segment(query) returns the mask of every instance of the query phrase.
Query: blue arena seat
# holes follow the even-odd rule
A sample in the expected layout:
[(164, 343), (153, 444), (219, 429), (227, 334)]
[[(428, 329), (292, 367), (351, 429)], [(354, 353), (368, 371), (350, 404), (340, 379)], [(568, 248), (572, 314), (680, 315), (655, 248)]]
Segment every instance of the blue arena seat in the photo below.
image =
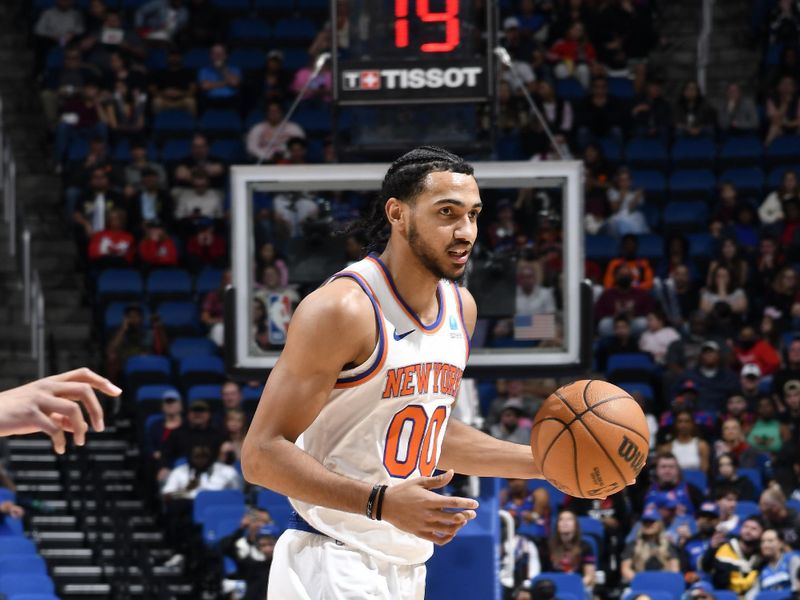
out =
[(175, 163), (189, 158), (191, 151), (191, 141), (188, 139), (170, 139), (165, 141), (160, 153), (161, 160), (167, 163)]
[(652, 234), (643, 234), (637, 236), (638, 242), (638, 256), (652, 260), (663, 258), (664, 252), (664, 241), (660, 235)]
[(800, 155), (800, 135), (782, 135), (773, 140), (766, 149), (765, 158), (766, 162), (771, 165), (796, 164)]
[(710, 167), (714, 165), (716, 153), (716, 148), (712, 140), (700, 137), (702, 138), (680, 138), (674, 143), (671, 153), (672, 162), (675, 167), (689, 167), (693, 168)]
[(36, 547), (32, 541), (27, 538), (20, 536), (16, 536), (12, 537), (5, 537), (0, 545), (0, 557), (23, 555), (32, 554), (36, 555), (37, 551)]
[(683, 577), (680, 573), (652, 571), (643, 571), (635, 574), (630, 586), (632, 590), (636, 591), (643, 590), (660, 590), (671, 594), (673, 600), (679, 600), (685, 589), (685, 585)]
[(698, 469), (685, 469), (682, 471), (685, 480), (696, 487), (705, 494), (708, 486), (706, 473)]
[(519, 135), (514, 133), (503, 135), (498, 137), (495, 144), (495, 151), (497, 156), (497, 160), (503, 161), (512, 160), (522, 160), (524, 156)]
[(165, 110), (155, 114), (153, 121), (153, 129), (154, 133), (164, 135), (179, 135), (190, 136), (194, 131), (196, 127), (195, 119), (192, 114), (187, 111), (179, 110)]
[(756, 136), (740, 136), (733, 137), (724, 142), (719, 152), (719, 164), (724, 167), (745, 166), (756, 166), (760, 164), (763, 156), (763, 145), (760, 139)]
[(201, 300), (204, 295), (211, 291), (219, 289), (220, 285), (221, 287), (223, 271), (220, 269), (206, 267), (197, 276), (195, 284), (195, 290)]
[(635, 92), (633, 82), (630, 78), (624, 77), (610, 77), (607, 79), (608, 85), (608, 92), (610, 96), (625, 100), (631, 100), (634, 96)]
[(4, 593), (8, 597), (12, 597), (16, 594), (31, 593), (54, 593), (55, 587), (51, 578), (47, 574), (28, 573), (23, 574), (14, 574), (0, 575), (0, 593)]
[(789, 600), (793, 597), (791, 591), (787, 590), (788, 591), (761, 591), (755, 596), (755, 600)]
[(215, 491), (205, 490), (201, 490), (196, 496), (193, 502), (193, 521), (199, 522), (200, 517), (207, 508), (213, 506), (244, 506), (245, 502), (245, 497), (243, 492), (238, 490), (219, 490)]
[(187, 403), (190, 404), (197, 400), (203, 400), (208, 402), (212, 405), (212, 409), (216, 406), (218, 409), (221, 405), (222, 397), (221, 384), (199, 384), (188, 387), (187, 396)]
[(605, 529), (603, 523), (598, 519), (586, 516), (579, 516), (578, 521), (580, 525), (581, 531), (584, 535), (590, 535), (599, 538), (601, 541), (605, 535)]
[(709, 233), (691, 233), (686, 236), (689, 242), (689, 253), (692, 258), (709, 258), (714, 254), (717, 242)]
[(303, 109), (296, 112), (293, 120), (305, 130), (308, 135), (318, 135), (330, 133), (332, 126), (331, 112), (326, 109)]
[(653, 590), (649, 589), (640, 589), (642, 590), (632, 591), (624, 596), (623, 600), (633, 600), (641, 594), (646, 594), (652, 600), (673, 600), (673, 595), (669, 592), (656, 589)]
[(22, 574), (32, 573), (33, 574), (47, 574), (47, 565), (44, 559), (37, 554), (23, 554), (19, 556), (0, 556), (0, 575), (5, 575), (17, 573)]
[(180, 360), (178, 368), (178, 372), (182, 385), (187, 389), (192, 386), (210, 384), (221, 384), (225, 378), (225, 369), (223, 359), (217, 356), (190, 356)]
[(169, 335), (192, 335), (200, 332), (200, 328), (196, 304), (192, 302), (165, 302), (158, 305), (156, 312), (160, 317), (163, 325)]
[(217, 354), (219, 348), (211, 340), (205, 337), (197, 336), (195, 337), (179, 337), (173, 340), (169, 349), (169, 355), (173, 360), (178, 361), (191, 356), (213, 356)]
[(669, 179), (669, 185), (671, 197), (675, 199), (687, 197), (701, 197), (706, 198), (710, 197), (716, 185), (716, 179), (712, 171), (707, 169), (683, 169), (673, 172)]
[(559, 507), (563, 504), (566, 494), (545, 480), (533, 479), (528, 481), (527, 487), (529, 491), (533, 492), (534, 490), (542, 488), (548, 492), (550, 505), (552, 513), (556, 514)]
[(125, 378), (129, 386), (134, 385), (138, 388), (139, 386), (156, 384), (165, 385), (170, 383), (171, 379), (171, 366), (168, 358), (162, 356), (150, 355), (144, 355), (130, 357), (125, 364), (124, 371)]
[(259, 19), (247, 18), (233, 19), (229, 25), (228, 39), (232, 45), (242, 44), (262, 44), (268, 41), (271, 36), (271, 31), (269, 25), (265, 22)]
[(604, 261), (610, 260), (617, 256), (619, 251), (617, 240), (609, 236), (601, 235), (587, 235), (585, 238), (586, 257), (591, 260)]
[(606, 137), (601, 139), (597, 142), (602, 150), (604, 157), (613, 163), (617, 163), (621, 161), (623, 156), (623, 146), (618, 140), (612, 137)]
[(250, 0), (212, 0), (211, 3), (214, 7), (224, 12), (239, 13), (244, 13), (250, 10)]
[(495, 578), (487, 575), (496, 569), (495, 546), (496, 542), (492, 532), (481, 527), (473, 521), (462, 529), (454, 539), (444, 546), (435, 548), (433, 556), (426, 565), (428, 572), (425, 597), (434, 599), (453, 598), (465, 599), (470, 598), (486, 599), (495, 597)]
[(621, 381), (637, 381), (648, 382), (651, 374), (655, 368), (655, 364), (651, 356), (645, 353), (621, 353), (609, 355), (606, 370), (606, 375), (610, 380)]
[(746, 477), (752, 482), (755, 488), (757, 493), (760, 494), (763, 489), (763, 480), (762, 475), (760, 470), (753, 468), (738, 468), (737, 471), (739, 476)]
[(665, 177), (660, 171), (654, 170), (633, 170), (631, 174), (634, 187), (643, 189), (648, 199), (653, 198), (661, 198), (666, 194), (667, 188), (667, 181)]
[[(125, 309), (129, 304), (125, 302), (111, 302), (106, 307), (104, 313), (104, 329), (107, 334), (117, 329), (123, 323)], [(150, 309), (144, 304), (141, 308), (145, 324), (149, 324)]]
[(242, 121), (238, 114), (232, 110), (213, 109), (205, 111), (198, 121), (198, 126), (200, 130), (207, 134), (217, 135), (221, 134), (234, 135), (240, 135), (242, 128)]
[(192, 294), (192, 279), (188, 271), (181, 269), (155, 269), (148, 274), (145, 287), (148, 298), (152, 301), (156, 301), (172, 299), (188, 300)]
[(758, 503), (752, 501), (738, 500), (736, 506), (735, 510), (735, 514), (742, 518), (745, 518), (749, 516), (755, 515), (760, 513)]
[(174, 393), (180, 395), (177, 389), (173, 385), (167, 384), (151, 384), (147, 385), (144, 385), (137, 389), (136, 394), (136, 402), (157, 402), (160, 404), (163, 398), (166, 393)]
[(303, 48), (283, 48), (284, 59), (283, 64), (285, 70), (289, 72), (296, 71), (308, 64), (309, 60), (308, 52)]
[(239, 529), (241, 522), (241, 518), (228, 517), (222, 516), (202, 523), (202, 533), (205, 543), (210, 546), (216, 545), (221, 539), (231, 535)]
[(184, 67), (194, 70), (199, 70), (209, 65), (210, 63), (209, 49), (206, 47), (197, 47), (195, 48), (191, 48), (184, 53), (183, 60)]
[(260, 489), (256, 496), (256, 506), (269, 511), (271, 507), (280, 506), (285, 506), (289, 504), (288, 498), (284, 495), (269, 489)]
[(277, 44), (279, 45), (283, 44), (291, 46), (298, 45), (306, 45), (312, 41), (318, 32), (318, 28), (313, 21), (306, 19), (281, 19), (275, 24), (274, 31), (274, 37)]
[(106, 302), (113, 300), (138, 300), (142, 297), (143, 289), (142, 278), (138, 271), (131, 269), (107, 269), (98, 276), (96, 284), (96, 296), (99, 301)]
[(781, 186), (784, 175), (788, 170), (792, 170), (796, 173), (800, 172), (800, 167), (796, 166), (795, 167), (785, 166), (780, 167), (776, 167), (769, 172), (767, 179), (767, 186), (770, 191)]
[(8, 516), (7, 516), (2, 520), (0, 522), (0, 539), (6, 539), (10, 536), (24, 536), (24, 529), (22, 519)]
[(765, 179), (765, 175), (762, 169), (758, 167), (743, 167), (741, 168), (734, 168), (725, 170), (720, 176), (718, 180), (719, 184), (728, 182), (732, 183), (737, 189), (740, 195), (749, 194), (762, 195)]
[(663, 216), (664, 227), (668, 230), (681, 229), (682, 231), (691, 230), (702, 230), (707, 229), (708, 225), (709, 212), (707, 203), (698, 201), (675, 201), (667, 204), (664, 209)]
[(11, 501), (16, 501), (16, 493), (12, 490), (8, 488), (0, 486), (0, 503), (10, 500)]
[(632, 395), (636, 393), (640, 394), (647, 402), (651, 402), (654, 400), (655, 396), (653, 388), (650, 384), (639, 382), (622, 382), (617, 385)]
[(87, 156), (89, 149), (89, 143), (87, 139), (81, 138), (76, 138), (71, 141), (67, 150), (67, 154), (66, 158), (67, 162), (75, 163), (83, 161)]
[(667, 169), (669, 158), (666, 145), (661, 140), (646, 138), (634, 138), (628, 142), (625, 152), (626, 159), (629, 165), (634, 168), (654, 168), (662, 170)]
[(555, 92), (557, 97), (567, 101), (574, 102), (583, 99), (587, 94), (586, 90), (575, 78), (556, 79)]
[(266, 61), (266, 55), (261, 48), (235, 48), (230, 54), (228, 61), (230, 65), (237, 67), (242, 71), (255, 71), (264, 68)]
[(210, 155), (228, 164), (242, 163), (246, 161), (246, 150), (241, 140), (237, 139), (222, 139), (213, 141), (210, 147)]

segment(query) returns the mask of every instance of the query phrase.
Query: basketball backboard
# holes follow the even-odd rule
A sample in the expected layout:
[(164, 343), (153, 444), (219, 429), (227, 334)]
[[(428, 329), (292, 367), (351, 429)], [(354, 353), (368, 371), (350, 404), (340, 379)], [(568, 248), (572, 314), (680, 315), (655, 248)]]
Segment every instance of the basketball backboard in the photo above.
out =
[[(583, 371), (587, 367), (591, 343), (591, 288), (584, 281), (582, 164), (576, 161), (548, 162), (476, 162), (474, 166), (485, 208), (478, 227), (483, 228), (464, 282), (476, 298), (479, 316), (466, 375), (471, 377), (515, 375), (529, 377)], [(233, 287), (226, 294), (226, 360), (229, 371), (242, 377), (262, 380), (276, 363), (295, 303), (305, 294), (348, 263), (342, 239), (329, 235), (336, 207), (345, 199), (349, 206), (375, 200), (388, 164), (340, 164), (291, 166), (233, 166), (231, 173), (231, 195)], [(296, 207), (307, 201), (322, 207), (321, 216), (302, 232), (288, 230), (278, 244), (287, 256), (290, 285), (282, 291), (259, 285), (255, 278), (259, 244), (264, 239), (262, 215), (289, 206)], [(522, 291), (527, 286), (551, 284), (551, 300), (532, 310)], [(505, 231), (502, 222), (494, 221), (509, 205), (529, 216), (515, 232)]]

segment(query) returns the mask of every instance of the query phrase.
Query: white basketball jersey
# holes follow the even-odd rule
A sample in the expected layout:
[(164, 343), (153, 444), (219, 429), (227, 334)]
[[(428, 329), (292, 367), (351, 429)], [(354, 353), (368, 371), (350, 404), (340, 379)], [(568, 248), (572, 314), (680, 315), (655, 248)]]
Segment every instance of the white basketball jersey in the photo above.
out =
[[(332, 471), (360, 481), (393, 485), (408, 478), (431, 475), (438, 461), (447, 423), (469, 352), (469, 337), (464, 324), (461, 300), (456, 284), (443, 280), (438, 284), (437, 295), (439, 307), (436, 321), (425, 326), (400, 296), (387, 268), (375, 254), (334, 275), (353, 279), (371, 299), (378, 327), (378, 341), (370, 358), (358, 367), (341, 372), (328, 401), (316, 419), (295, 443)], [(401, 564), (424, 563), (434, 551), (432, 543), (400, 530), (385, 521), (370, 520), (365, 514), (348, 513), (293, 500), (292, 504), (300, 516), (322, 533), (383, 560)]]

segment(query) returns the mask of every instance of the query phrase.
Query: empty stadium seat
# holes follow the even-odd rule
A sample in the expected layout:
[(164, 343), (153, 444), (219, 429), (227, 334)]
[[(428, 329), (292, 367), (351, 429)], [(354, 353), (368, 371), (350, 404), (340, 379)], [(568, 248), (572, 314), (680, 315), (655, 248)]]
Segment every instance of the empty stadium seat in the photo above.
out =
[(657, 200), (661, 199), (666, 195), (667, 187), (667, 181), (665, 177), (661, 172), (654, 170), (633, 170), (631, 174), (634, 187), (644, 190), (647, 200)]
[(472, 521), (459, 532), (452, 541), (444, 546), (436, 548), (432, 557), (427, 563), (426, 597), (434, 599), (441, 598), (475, 598), (486, 599), (495, 597), (495, 578), (486, 575), (496, 569), (495, 547), (496, 541), (491, 532), (482, 528)]
[(194, 116), (187, 111), (179, 110), (165, 110), (155, 114), (153, 121), (153, 130), (155, 134), (160, 136), (177, 135), (190, 136), (194, 131), (196, 126)]
[(696, 197), (709, 198), (716, 186), (716, 179), (712, 171), (707, 169), (684, 169), (673, 172), (669, 179), (670, 194), (673, 199), (677, 199), (689, 197), (696, 198)]
[(178, 369), (178, 373), (183, 387), (187, 389), (194, 385), (216, 384), (223, 383), (225, 376), (225, 370), (223, 360), (217, 356), (190, 356), (180, 360)]
[(693, 168), (708, 167), (713, 167), (715, 160), (716, 152), (716, 148), (714, 144), (709, 138), (679, 138), (673, 145), (671, 153), (672, 162), (675, 167), (689, 167)]
[(314, 38), (318, 32), (318, 28), (312, 21), (305, 19), (281, 19), (275, 24), (274, 31), (274, 37), (277, 45), (300, 46), (306, 47)]
[(693, 201), (675, 201), (667, 204), (664, 209), (663, 218), (664, 227), (668, 230), (705, 230), (708, 226), (708, 206), (705, 202)]
[(165, 141), (160, 154), (161, 160), (167, 163), (175, 163), (187, 159), (191, 154), (191, 141), (188, 139), (171, 139)]
[(260, 19), (246, 18), (240, 19), (233, 19), (229, 27), (228, 38), (231, 43), (235, 45), (242, 44), (262, 44), (268, 41), (271, 35), (271, 31), (268, 24)]
[(114, 300), (137, 300), (141, 299), (143, 291), (143, 287), (141, 275), (138, 271), (131, 269), (109, 269), (100, 273), (97, 279), (96, 286), (96, 299), (101, 302), (106, 302)]
[(636, 393), (640, 394), (647, 402), (653, 402), (655, 396), (653, 388), (650, 384), (639, 382), (622, 382), (617, 385), (632, 395)]
[(212, 341), (205, 337), (195, 336), (197, 337), (179, 337), (173, 340), (169, 349), (169, 354), (172, 359), (178, 361), (191, 356), (214, 356), (218, 351), (218, 347)]
[(284, 56), (283, 65), (284, 69), (289, 72), (295, 71), (307, 65), (309, 61), (308, 51), (303, 48), (285, 48), (283, 51)]
[(659, 590), (667, 592), (672, 595), (673, 600), (679, 600), (685, 589), (685, 585), (683, 575), (679, 573), (651, 571), (643, 571), (635, 574), (630, 586), (632, 590), (636, 591), (643, 590)]
[(612, 137), (607, 137), (599, 139), (597, 142), (601, 149), (606, 159), (613, 163), (617, 163), (622, 160), (623, 148), (620, 142), (616, 139)]
[(619, 245), (617, 240), (609, 236), (601, 235), (587, 235), (585, 238), (585, 243), (586, 257), (591, 260), (604, 261), (610, 260), (617, 256), (619, 252)]
[(212, 142), (210, 149), (211, 156), (229, 164), (245, 162), (246, 158), (246, 153), (245, 148), (241, 140), (235, 139), (220, 139)]
[(655, 365), (651, 356), (645, 353), (622, 353), (618, 354), (613, 354), (608, 357), (608, 361), (606, 369), (606, 375), (608, 379), (614, 382), (619, 381), (634, 381), (649, 382), (651, 375), (655, 368)]
[(532, 584), (541, 579), (548, 579), (552, 581), (556, 587), (557, 596), (562, 593), (571, 594), (576, 598), (581, 599), (586, 597), (581, 577), (580, 575), (573, 573), (549, 572), (542, 572), (532, 580)]
[(755, 488), (757, 493), (760, 494), (763, 489), (763, 479), (761, 473), (758, 469), (752, 468), (738, 468), (737, 471), (739, 476), (746, 477), (752, 482)]
[(53, 582), (48, 575), (39, 573), (27, 573), (23, 574), (14, 574), (0, 575), (0, 593), (4, 593), (8, 597), (12, 597), (16, 594), (31, 593), (54, 593), (55, 587)]
[(758, 167), (740, 168), (728, 169), (721, 174), (718, 180), (721, 183), (730, 182), (736, 187), (740, 196), (748, 194), (752, 194), (760, 196), (762, 194), (765, 181), (765, 175), (762, 169)]
[[(212, 547), (222, 539), (231, 535), (238, 530), (241, 524), (241, 517), (237, 518), (223, 515), (221, 516), (215, 516), (202, 523), (202, 533), (205, 543)], [(242, 514), (244, 511), (244, 507), (242, 507)]]
[(767, 179), (767, 186), (770, 190), (775, 189), (781, 186), (784, 175), (789, 170), (794, 170), (795, 173), (800, 172), (800, 167), (782, 166), (772, 169), (769, 173)]
[(653, 234), (644, 234), (638, 236), (638, 256), (651, 260), (663, 258), (664, 252), (664, 242), (661, 236)]
[(192, 302), (165, 302), (158, 305), (156, 312), (160, 317), (162, 324), (169, 335), (192, 335), (200, 332), (200, 328), (196, 304)]
[(633, 98), (635, 92), (633, 83), (631, 79), (626, 77), (610, 77), (607, 79), (608, 85), (608, 92), (610, 96), (625, 100), (629, 100)]
[(192, 279), (190, 275), (187, 271), (180, 269), (155, 269), (149, 273), (145, 284), (146, 293), (150, 301), (158, 301), (172, 299), (188, 300), (192, 294)]
[(742, 518), (745, 518), (749, 516), (755, 515), (761, 513), (757, 502), (742, 500), (738, 500), (736, 506), (735, 510), (735, 514)]
[(637, 168), (654, 168), (664, 170), (668, 165), (669, 158), (666, 146), (661, 140), (646, 138), (634, 138), (628, 142), (625, 152), (626, 159), (630, 167)]
[(587, 94), (586, 90), (575, 78), (565, 78), (561, 79), (557, 79), (555, 86), (555, 94), (561, 99), (573, 102), (583, 99)]
[(288, 505), (288, 498), (284, 495), (269, 489), (260, 489), (256, 496), (256, 507), (268, 510), (272, 507), (277, 506), (284, 506)]
[(17, 573), (22, 574), (32, 573), (47, 574), (47, 565), (44, 559), (37, 554), (31, 554), (29, 553), (18, 556), (0, 556), (0, 575), (5, 575)]
[(205, 112), (198, 120), (198, 128), (204, 133), (210, 135), (228, 135), (232, 136), (239, 135), (242, 129), (242, 122), (240, 117), (235, 111), (218, 109), (212, 109)]
[(719, 152), (719, 162), (722, 167), (746, 166), (750, 167), (760, 165), (763, 155), (763, 143), (755, 136), (742, 136), (740, 137), (733, 137), (724, 142)]
[(714, 254), (717, 242), (709, 233), (693, 233), (686, 236), (689, 242), (689, 253), (692, 258), (709, 258)]
[(293, 119), (296, 123), (302, 127), (308, 135), (318, 135), (330, 133), (332, 127), (331, 112), (326, 109), (305, 109), (297, 111)]
[(221, 284), (223, 271), (221, 269), (209, 268), (204, 268), (197, 276), (195, 284), (195, 290), (200, 298), (211, 291), (219, 289)]
[(124, 368), (124, 374), (129, 386), (138, 386), (158, 384), (165, 385), (170, 383), (171, 379), (171, 366), (168, 358), (162, 356), (148, 355), (134, 356), (128, 359)]
[(782, 135), (773, 140), (766, 149), (765, 155), (765, 159), (768, 164), (773, 165), (796, 164), (800, 155), (800, 135)]

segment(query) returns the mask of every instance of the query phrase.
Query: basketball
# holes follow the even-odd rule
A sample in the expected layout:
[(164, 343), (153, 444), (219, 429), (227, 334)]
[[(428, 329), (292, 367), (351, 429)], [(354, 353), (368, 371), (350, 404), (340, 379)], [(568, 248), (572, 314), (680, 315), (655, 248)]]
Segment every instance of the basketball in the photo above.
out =
[(531, 431), (531, 446), (533, 455), (545, 478), (558, 489), (574, 497), (591, 498), (604, 498), (621, 490), (635, 480), (647, 460), (649, 445), (649, 430), (644, 413), (637, 402), (624, 390), (608, 382), (597, 380), (579, 380), (563, 386), (550, 395), (537, 413)]

